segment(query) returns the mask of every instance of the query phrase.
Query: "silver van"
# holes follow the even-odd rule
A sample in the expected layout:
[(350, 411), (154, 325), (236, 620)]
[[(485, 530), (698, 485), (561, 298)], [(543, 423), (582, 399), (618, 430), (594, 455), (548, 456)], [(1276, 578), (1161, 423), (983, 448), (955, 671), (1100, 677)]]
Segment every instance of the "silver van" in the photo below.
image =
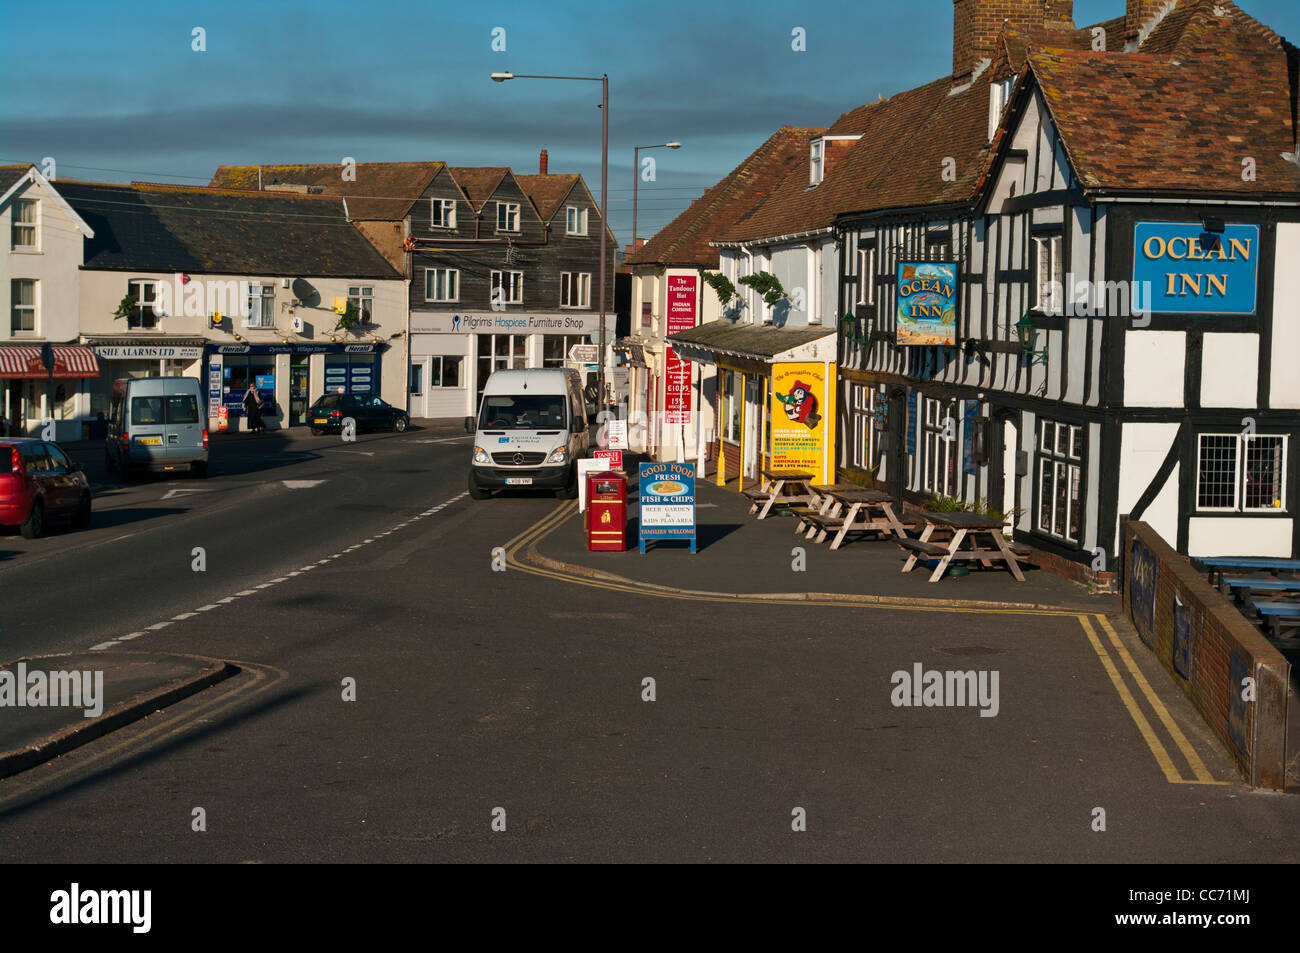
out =
[(201, 383), (196, 377), (152, 377), (115, 380), (105, 448), (107, 469), (121, 473), (124, 480), (137, 471), (170, 472), (188, 470), (199, 478), (207, 475), (209, 451), (205, 399)]
[(472, 499), (485, 499), (493, 489), (520, 488), (548, 488), (564, 499), (577, 496), (577, 459), (589, 456), (589, 433), (580, 377), (574, 369), (502, 369), (491, 374), (485, 385), (478, 417), (466, 417), (465, 429), (476, 434), (467, 488)]

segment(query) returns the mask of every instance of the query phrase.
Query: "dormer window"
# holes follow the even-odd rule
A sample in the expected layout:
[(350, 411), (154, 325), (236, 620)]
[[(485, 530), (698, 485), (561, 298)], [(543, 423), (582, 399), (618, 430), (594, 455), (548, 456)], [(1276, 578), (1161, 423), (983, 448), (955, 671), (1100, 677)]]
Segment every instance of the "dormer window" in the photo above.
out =
[(988, 140), (992, 140), (1000, 124), (1003, 113), (1009, 101), (1010, 94), (1016, 78), (1011, 76), (999, 81), (990, 83), (990, 105), (988, 129)]
[(814, 186), (822, 182), (824, 170), (824, 143), (822, 139), (813, 139), (810, 145), (810, 185)]

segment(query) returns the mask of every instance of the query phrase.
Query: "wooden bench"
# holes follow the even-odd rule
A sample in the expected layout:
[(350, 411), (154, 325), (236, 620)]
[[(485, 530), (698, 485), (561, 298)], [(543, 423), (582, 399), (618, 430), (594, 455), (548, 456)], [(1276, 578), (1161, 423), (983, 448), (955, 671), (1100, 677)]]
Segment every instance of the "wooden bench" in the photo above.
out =
[(937, 543), (925, 542), (908, 538), (909, 539), (894, 539), (896, 543), (905, 549), (929, 556), (942, 558), (948, 554), (948, 547)]
[(805, 523), (808, 527), (806, 538), (811, 539), (816, 531), (816, 542), (822, 542), (829, 533), (838, 531), (843, 525), (844, 521), (843, 517), (835, 517), (813, 512), (806, 514), (803, 518)]
[(1256, 600), (1251, 603), (1252, 608), (1259, 613), (1267, 625), (1270, 633), (1275, 638), (1280, 638), (1282, 629), (1300, 627), (1300, 602), (1284, 602), (1280, 601), (1272, 602), (1265, 600)]

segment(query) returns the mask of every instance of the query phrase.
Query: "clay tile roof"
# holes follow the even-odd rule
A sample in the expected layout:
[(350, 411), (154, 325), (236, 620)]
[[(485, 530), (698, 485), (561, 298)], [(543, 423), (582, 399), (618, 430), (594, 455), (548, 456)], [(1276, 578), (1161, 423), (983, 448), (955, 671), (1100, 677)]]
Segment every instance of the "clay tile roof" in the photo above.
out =
[(24, 176), (31, 167), (30, 163), (29, 164), (9, 165), (0, 166), (0, 195), (9, 190), (18, 180)]
[(445, 163), (437, 162), (357, 163), (355, 180), (343, 181), (341, 165), (325, 164), (219, 166), (209, 183), (210, 187), (256, 191), (259, 187), (259, 169), (262, 190), (272, 186), (289, 187), (298, 186), (319, 188), (322, 194), (346, 197), (350, 217), (356, 220), (401, 221)]
[[(1085, 190), (1108, 189), (1232, 193), (1259, 195), (1300, 192), (1300, 169), (1280, 156), (1295, 149), (1295, 126), (1289, 93), (1287, 51), (1265, 47), (1255, 52), (1189, 60), (1139, 53), (1120, 56), (1055, 51), (1032, 54), (1030, 63), (1071, 162)], [(1256, 181), (1242, 181), (1242, 159), (1247, 155), (1256, 159)]]
[(1157, 22), (1140, 47), (1142, 53), (1181, 56), (1200, 54), (1219, 55), (1257, 51), (1267, 47), (1280, 49), (1285, 42), (1277, 33), (1245, 13), (1232, 0), (1184, 0)]
[(515, 176), (517, 181), (533, 203), (542, 221), (549, 222), (580, 178), (578, 174), (527, 174)]
[(626, 260), (628, 265), (645, 264), (693, 265), (716, 269), (719, 258), (718, 250), (710, 246), (710, 242), (720, 240), (731, 225), (761, 205), (792, 169), (802, 170), (806, 180), (808, 167), (808, 146), (810, 139), (826, 132), (824, 128), (802, 128), (783, 126), (717, 184), (712, 187)]
[(339, 198), (171, 185), (132, 186), (58, 180), (57, 190), (94, 231), (94, 238), (85, 241), (85, 266), (96, 270), (175, 271), (235, 275), (300, 277), (305, 276), (395, 279), (402, 277), (345, 217)]
[(475, 212), (480, 212), (510, 170), (506, 167), (448, 167), (453, 179), (465, 194)]

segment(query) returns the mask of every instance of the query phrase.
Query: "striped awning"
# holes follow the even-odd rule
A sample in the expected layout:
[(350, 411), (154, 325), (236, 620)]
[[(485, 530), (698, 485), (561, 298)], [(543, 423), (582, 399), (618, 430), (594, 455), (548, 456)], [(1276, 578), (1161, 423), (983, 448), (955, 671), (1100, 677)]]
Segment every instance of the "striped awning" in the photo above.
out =
[[(0, 345), (0, 379), (47, 378), (48, 373), (41, 359), (42, 345), (7, 345)], [(53, 377), (59, 379), (98, 377), (100, 373), (99, 361), (91, 348), (79, 345), (53, 345), (52, 349), (54, 360)]]

